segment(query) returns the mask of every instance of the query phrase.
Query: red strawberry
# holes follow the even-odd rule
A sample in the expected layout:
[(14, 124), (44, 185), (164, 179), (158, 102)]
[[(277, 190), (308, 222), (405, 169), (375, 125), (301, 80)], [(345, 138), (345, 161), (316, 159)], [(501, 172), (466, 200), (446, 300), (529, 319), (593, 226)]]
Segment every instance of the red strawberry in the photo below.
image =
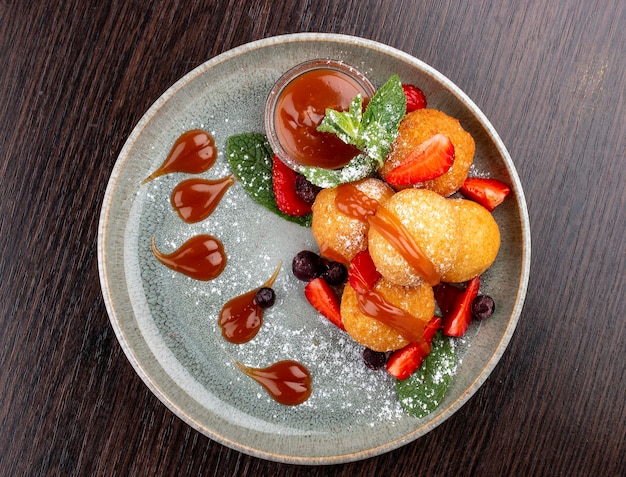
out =
[(454, 161), (455, 153), (454, 145), (448, 137), (441, 134), (436, 134), (419, 145), (396, 167), (387, 175), (386, 179), (389, 184), (396, 186), (412, 185), (439, 177), (445, 173), (451, 168)]
[(458, 295), (454, 302), (450, 311), (443, 316), (443, 331), (446, 336), (458, 337), (463, 336), (469, 327), (472, 319), (472, 312), (471, 308), (472, 302), (477, 295), (480, 287), (480, 276), (477, 276), (468, 282), (467, 288)]
[(402, 86), (406, 99), (406, 113), (420, 109), (426, 108), (427, 104), (426, 98), (424, 94), (420, 89), (413, 85), (409, 84), (403, 84)]
[(497, 179), (472, 177), (465, 180), (460, 190), (466, 197), (479, 203), (491, 212), (502, 203), (510, 192), (510, 188), (505, 184)]
[(447, 283), (442, 282), (433, 287), (434, 296), (443, 316), (449, 315), (453, 308), (454, 304), (458, 297), (464, 291), (457, 286)]
[(305, 286), (304, 293), (306, 298), (315, 309), (342, 330), (345, 330), (340, 313), (340, 303), (338, 295), (332, 287), (322, 278), (319, 277), (312, 280)]
[(311, 212), (311, 204), (299, 197), (296, 192), (296, 183), (297, 173), (281, 161), (275, 156), (273, 156), (272, 178), (273, 186), (273, 190), (278, 208), (284, 213), (291, 216), (303, 216)]
[(386, 368), (388, 372), (399, 380), (403, 380), (407, 378), (417, 370), (431, 351), (431, 344), (436, 332), (441, 328), (441, 318), (434, 316), (425, 328), (424, 335), (424, 340), (420, 343), (411, 343), (403, 348), (394, 352), (387, 361)]
[(373, 288), (376, 282), (381, 276), (381, 275), (376, 268), (368, 250), (363, 250), (355, 255), (355, 256), (350, 263), (348, 274), (348, 279), (351, 286), (357, 293), (361, 293), (365, 291)]

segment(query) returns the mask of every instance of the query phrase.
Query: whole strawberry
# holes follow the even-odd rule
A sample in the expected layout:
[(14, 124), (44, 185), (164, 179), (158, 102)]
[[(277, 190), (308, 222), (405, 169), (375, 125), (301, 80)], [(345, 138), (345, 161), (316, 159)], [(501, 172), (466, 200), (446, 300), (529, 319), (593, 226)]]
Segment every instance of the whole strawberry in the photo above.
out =
[(414, 111), (418, 109), (422, 109), (427, 107), (427, 102), (426, 98), (424, 94), (420, 89), (413, 85), (409, 84), (403, 84), (402, 86), (406, 99), (406, 113)]

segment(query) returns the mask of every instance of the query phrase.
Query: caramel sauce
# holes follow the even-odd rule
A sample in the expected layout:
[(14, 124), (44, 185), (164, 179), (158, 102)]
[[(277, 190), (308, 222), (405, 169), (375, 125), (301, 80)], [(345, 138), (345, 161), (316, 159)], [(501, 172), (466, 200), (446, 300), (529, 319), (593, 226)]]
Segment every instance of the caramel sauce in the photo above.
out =
[(282, 263), (281, 261), (269, 280), (260, 287), (251, 290), (228, 301), (223, 307), (220, 313), (218, 323), (222, 330), (223, 337), (228, 341), (235, 344), (241, 344), (250, 341), (258, 332), (262, 324), (263, 320), (264, 309), (257, 305), (255, 298), (257, 290), (262, 287), (271, 287), (279, 273)]
[(440, 282), (440, 277), (431, 261), (425, 254), (412, 236), (396, 216), (383, 207), (379, 207), (377, 214), (368, 218), (369, 224), (387, 240), (405, 259), (427, 283), (433, 286)]
[(302, 403), (308, 399), (312, 391), (312, 379), (309, 371), (301, 364), (292, 360), (284, 360), (265, 368), (255, 368), (246, 366), (241, 363), (237, 362), (237, 366), (247, 375), (259, 383), (267, 391), (270, 396), (280, 404), (289, 405), (297, 405)]
[(403, 337), (410, 342), (415, 343), (419, 343), (423, 340), (424, 330), (426, 323), (417, 319), (402, 309), (390, 303), (378, 292), (374, 290), (365, 290), (357, 293), (357, 304), (360, 311), (366, 315), (375, 319), (389, 326), (395, 330)]
[(341, 253), (337, 251), (333, 248), (325, 243), (320, 243), (320, 255), (331, 260), (339, 262), (345, 265), (349, 265), (349, 261)]
[(359, 153), (358, 149), (341, 141), (335, 134), (317, 131), (317, 128), (322, 121), (328, 108), (340, 111), (348, 110), (353, 99), (359, 94), (365, 97), (366, 93), (356, 80), (343, 73), (331, 69), (319, 68), (307, 72), (297, 77), (285, 87), (277, 102), (275, 114), (276, 133), (282, 146), (288, 154), (301, 164), (331, 169), (342, 167)]
[(180, 182), (174, 189), (171, 195), (171, 202), (172, 206), (177, 212), (181, 219), (188, 223), (195, 223), (206, 219), (215, 209), (228, 188), (234, 183), (234, 176), (231, 175), (221, 179), (215, 180), (209, 180), (198, 178), (193, 178)]
[(379, 201), (370, 197), (361, 191), (354, 185), (349, 183), (338, 185), (335, 200), (335, 204), (340, 212), (348, 216), (362, 221), (366, 221), (368, 217), (374, 215), (379, 207)]
[(214, 164), (217, 158), (217, 149), (212, 135), (202, 130), (191, 130), (184, 133), (177, 139), (167, 157), (161, 166), (142, 182), (143, 185), (155, 178), (172, 172), (197, 173), (205, 172)]
[(216, 238), (210, 235), (201, 234), (193, 237), (182, 244), (180, 248), (169, 254), (163, 254), (156, 248), (154, 236), (152, 239), (152, 251), (156, 258), (164, 265), (173, 270), (184, 274), (190, 277), (198, 280), (207, 281), (215, 278), (220, 275), (226, 265), (227, 258), (222, 243)]

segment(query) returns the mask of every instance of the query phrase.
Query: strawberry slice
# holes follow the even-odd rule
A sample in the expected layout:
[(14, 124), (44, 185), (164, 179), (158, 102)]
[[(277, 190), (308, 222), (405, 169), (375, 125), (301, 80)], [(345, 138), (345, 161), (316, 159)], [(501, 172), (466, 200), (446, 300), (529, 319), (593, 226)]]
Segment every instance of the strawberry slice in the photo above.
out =
[(465, 180), (460, 190), (466, 197), (479, 203), (491, 212), (499, 205), (503, 202), (510, 192), (509, 186), (497, 179), (472, 177)]
[(393, 186), (399, 186), (412, 185), (439, 177), (445, 173), (451, 168), (454, 161), (455, 153), (454, 145), (448, 137), (441, 134), (436, 134), (419, 145), (396, 167), (387, 175), (386, 181)]
[(298, 173), (289, 167), (274, 155), (273, 157), (272, 174), (273, 191), (278, 208), (285, 214), (298, 217), (303, 216), (311, 212), (311, 204), (299, 197), (296, 192), (296, 180)]
[(394, 352), (389, 358), (386, 365), (387, 371), (393, 376), (400, 380), (406, 379), (421, 366), (426, 357), (430, 354), (432, 341), (436, 333), (441, 327), (441, 317), (434, 316), (428, 323), (424, 331), (424, 338), (422, 342), (418, 343), (411, 343), (403, 348)]
[(368, 290), (371, 290), (381, 275), (376, 268), (368, 250), (367, 249), (357, 253), (350, 263), (348, 274), (348, 279), (351, 286), (357, 293), (363, 293)]
[(433, 287), (434, 296), (443, 316), (446, 316), (450, 314), (453, 308), (454, 304), (458, 297), (462, 294), (463, 290), (456, 286), (448, 283), (442, 282)]
[(406, 98), (406, 113), (411, 112), (420, 109), (426, 108), (427, 104), (426, 98), (422, 90), (413, 85), (409, 84), (403, 84), (402, 88)]
[(306, 298), (309, 302), (317, 311), (342, 330), (345, 330), (340, 313), (340, 303), (338, 295), (332, 287), (322, 278), (319, 277), (312, 280), (305, 286), (304, 293)]
[(449, 312), (444, 314), (443, 319), (443, 331), (446, 336), (460, 337), (464, 335), (470, 325), (472, 318), (471, 304), (474, 299), (478, 294), (480, 286), (480, 276), (475, 276), (468, 284), (465, 290), (460, 293), (456, 298)]

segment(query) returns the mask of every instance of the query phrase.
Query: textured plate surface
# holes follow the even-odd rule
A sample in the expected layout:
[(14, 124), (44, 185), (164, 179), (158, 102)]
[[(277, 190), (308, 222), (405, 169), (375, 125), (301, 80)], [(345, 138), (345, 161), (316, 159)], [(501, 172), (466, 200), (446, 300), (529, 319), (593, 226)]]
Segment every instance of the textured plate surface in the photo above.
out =
[[(469, 98), (445, 77), (419, 60), (387, 46), (360, 38), (325, 34), (294, 34), (252, 42), (217, 56), (190, 72), (162, 95), (139, 122), (120, 153), (109, 182), (102, 209), (98, 237), (98, 255), (103, 295), (113, 328), (126, 355), (149, 389), (180, 418), (212, 439), (246, 453), (276, 461), (306, 464), (326, 464), (352, 461), (378, 455), (415, 440), (443, 422), (475, 393), (499, 360), (516, 326), (526, 291), (530, 262), (530, 230), (523, 192), (512, 161), (493, 127)], [(335, 58), (359, 68), (378, 88), (393, 73), (423, 89), (431, 106), (458, 118), (475, 139), (477, 145), (474, 172), (502, 179), (512, 186), (512, 195), (494, 213), (502, 234), (502, 246), (495, 264), (485, 275), (481, 291), (495, 297), (497, 314), (480, 325), (474, 325), (458, 346), (458, 368), (444, 401), (434, 413), (418, 420), (404, 412), (396, 399), (393, 380), (383, 372), (370, 372), (361, 364), (361, 348), (315, 313), (302, 297), (303, 284), (291, 276), (290, 261), (299, 250), (316, 248), (309, 229), (283, 221), (252, 201), (237, 183), (229, 189), (216, 211), (205, 221), (192, 225), (183, 223), (168, 202), (173, 187), (189, 175), (172, 173), (141, 186), (141, 181), (162, 163), (175, 140), (185, 131), (201, 127), (214, 135), (219, 152), (218, 163), (201, 177), (220, 178), (230, 173), (225, 156), (225, 140), (234, 133), (263, 132), (263, 106), (269, 89), (281, 74), (299, 62), (318, 57)], [(264, 326), (252, 342), (233, 346), (222, 339), (216, 318), (226, 300), (264, 283), (282, 259), (284, 265), (274, 286), (278, 296), (276, 305), (266, 312)], [(157, 263), (149, 248), (153, 235), (161, 252), (172, 251), (198, 232), (213, 234), (223, 242), (229, 260), (225, 272), (213, 282), (197, 282)], [(314, 386), (311, 398), (300, 406), (288, 407), (275, 403), (261, 388), (234, 365), (234, 359), (250, 366), (266, 366), (283, 359), (297, 359), (311, 370)]]

